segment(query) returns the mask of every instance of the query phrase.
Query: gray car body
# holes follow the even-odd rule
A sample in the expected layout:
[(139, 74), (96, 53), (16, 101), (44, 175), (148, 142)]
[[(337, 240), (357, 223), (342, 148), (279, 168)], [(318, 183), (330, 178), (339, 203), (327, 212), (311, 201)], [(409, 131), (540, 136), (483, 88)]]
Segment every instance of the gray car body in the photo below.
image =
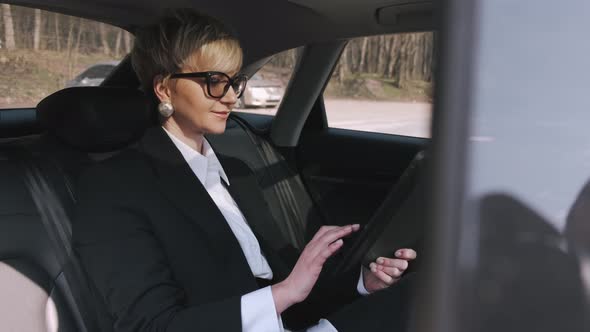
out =
[(73, 79), (66, 83), (65, 87), (95, 86), (99, 86), (113, 69), (119, 64), (119, 61), (104, 61), (92, 65), (79, 74)]

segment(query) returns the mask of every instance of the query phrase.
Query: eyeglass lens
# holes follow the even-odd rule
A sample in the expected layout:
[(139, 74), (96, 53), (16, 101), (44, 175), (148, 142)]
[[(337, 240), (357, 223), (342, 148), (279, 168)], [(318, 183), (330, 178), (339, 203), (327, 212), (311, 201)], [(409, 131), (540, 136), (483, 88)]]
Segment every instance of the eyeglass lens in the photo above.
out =
[[(212, 74), (208, 80), (210, 93), (212, 97), (219, 98), (223, 97), (229, 89), (229, 83), (230, 79), (226, 76), (221, 74)], [(239, 76), (234, 78), (231, 85), (237, 97), (240, 97), (243, 91), (246, 84), (246, 80), (244, 76)]]

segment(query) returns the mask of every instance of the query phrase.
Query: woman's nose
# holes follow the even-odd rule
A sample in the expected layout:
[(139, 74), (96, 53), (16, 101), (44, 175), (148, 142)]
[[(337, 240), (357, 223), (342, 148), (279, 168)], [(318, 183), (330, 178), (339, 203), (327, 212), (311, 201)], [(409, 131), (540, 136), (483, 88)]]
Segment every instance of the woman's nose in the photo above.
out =
[(222, 102), (226, 103), (230, 103), (232, 104), (237, 102), (237, 95), (234, 90), (233, 87), (230, 86), (227, 92), (223, 97), (221, 100)]

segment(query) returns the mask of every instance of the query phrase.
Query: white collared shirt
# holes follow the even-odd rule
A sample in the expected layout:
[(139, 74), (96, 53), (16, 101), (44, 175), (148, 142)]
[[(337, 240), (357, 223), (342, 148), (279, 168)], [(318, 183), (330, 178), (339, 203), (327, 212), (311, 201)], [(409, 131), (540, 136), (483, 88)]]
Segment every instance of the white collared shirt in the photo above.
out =
[[(225, 187), (221, 183), (221, 179), (229, 186), (229, 180), (213, 150), (207, 140), (203, 138), (202, 154), (193, 149), (162, 127), (179, 151), (195, 175), (203, 185), (231, 228), (243, 251), (252, 272), (255, 277), (266, 279), (272, 279), (273, 273), (261, 249), (258, 241), (235, 202)], [(285, 331), (280, 317), (276, 313), (276, 309), (270, 286), (242, 295), (241, 302), (241, 310), (242, 328), (243, 332), (274, 331), (281, 332)], [(321, 319), (318, 324), (308, 329), (307, 332), (337, 332), (336, 328), (327, 320)], [(356, 289), (362, 294), (368, 294), (364, 286), (362, 274)]]
[(229, 180), (213, 150), (207, 140), (203, 139), (202, 154), (196, 151), (180, 140), (167, 132), (195, 175), (203, 185), (217, 206), (227, 222), (239, 243), (243, 251), (254, 276), (258, 278), (269, 279), (273, 279), (273, 273), (267, 261), (262, 252), (258, 241), (235, 202), (221, 182), (222, 179), (229, 187)]

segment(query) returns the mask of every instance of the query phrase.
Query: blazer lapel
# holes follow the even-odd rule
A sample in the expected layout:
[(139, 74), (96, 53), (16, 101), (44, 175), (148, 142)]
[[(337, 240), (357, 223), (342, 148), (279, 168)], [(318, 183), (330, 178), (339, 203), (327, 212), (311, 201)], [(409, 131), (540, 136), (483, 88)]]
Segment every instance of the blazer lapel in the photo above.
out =
[(141, 147), (148, 157), (155, 170), (158, 186), (172, 204), (206, 233), (212, 247), (217, 248), (213, 254), (220, 255), (220, 259), (234, 267), (249, 268), (243, 252), (225, 219), (199, 180), (194, 174), (174, 144), (161, 127), (148, 129), (141, 142)]

